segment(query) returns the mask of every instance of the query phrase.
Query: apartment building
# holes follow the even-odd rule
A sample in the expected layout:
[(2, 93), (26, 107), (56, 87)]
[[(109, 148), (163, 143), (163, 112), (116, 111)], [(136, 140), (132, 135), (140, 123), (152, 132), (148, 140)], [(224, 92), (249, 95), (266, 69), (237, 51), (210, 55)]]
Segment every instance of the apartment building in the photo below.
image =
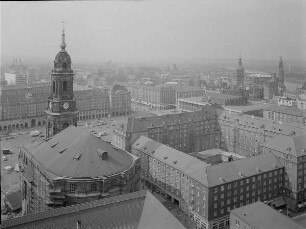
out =
[(282, 199), (282, 188), (284, 184), (284, 167), (273, 154), (264, 154), (257, 156), (215, 165), (208, 164), (196, 158), (165, 145), (141, 135), (132, 145), (132, 154), (140, 157), (142, 186), (143, 184), (154, 191), (158, 191), (179, 205), (180, 209), (191, 217), (197, 224), (198, 228), (205, 229), (214, 229), (229, 228), (229, 214), (231, 210), (260, 200), (273, 202)]
[(285, 168), (285, 183), (283, 191), (284, 197), (289, 207), (297, 212), (299, 209), (299, 204), (306, 203), (306, 137), (305, 132), (303, 135), (295, 136), (278, 136), (266, 142), (262, 145), (262, 149), (263, 153), (275, 155), (283, 165)]

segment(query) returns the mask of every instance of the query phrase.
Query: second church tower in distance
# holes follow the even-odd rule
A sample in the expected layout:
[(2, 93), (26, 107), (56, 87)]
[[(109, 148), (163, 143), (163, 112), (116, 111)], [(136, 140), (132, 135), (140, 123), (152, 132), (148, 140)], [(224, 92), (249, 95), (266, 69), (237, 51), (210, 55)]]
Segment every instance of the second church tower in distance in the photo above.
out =
[(73, 81), (74, 73), (71, 67), (71, 60), (70, 56), (65, 49), (66, 48), (65, 37), (65, 31), (63, 27), (62, 36), (61, 50), (56, 56), (54, 62), (54, 68), (51, 72), (51, 94), (48, 99), (48, 106), (46, 112), (47, 116), (46, 125), (47, 123), (46, 132), (46, 138), (50, 138), (64, 129), (71, 125), (77, 126), (78, 112), (76, 106), (76, 102), (73, 91)]

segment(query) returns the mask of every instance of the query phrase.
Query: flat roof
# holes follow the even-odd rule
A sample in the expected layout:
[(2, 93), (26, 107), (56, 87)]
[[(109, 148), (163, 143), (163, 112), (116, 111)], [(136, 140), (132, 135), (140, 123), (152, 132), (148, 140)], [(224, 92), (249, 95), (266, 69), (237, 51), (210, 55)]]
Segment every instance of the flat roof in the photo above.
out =
[(238, 208), (231, 210), (231, 217), (233, 215), (239, 218), (244, 222), (253, 228), (260, 229), (302, 229), (305, 228), (299, 225), (283, 214), (279, 212), (271, 207), (259, 201), (254, 203)]

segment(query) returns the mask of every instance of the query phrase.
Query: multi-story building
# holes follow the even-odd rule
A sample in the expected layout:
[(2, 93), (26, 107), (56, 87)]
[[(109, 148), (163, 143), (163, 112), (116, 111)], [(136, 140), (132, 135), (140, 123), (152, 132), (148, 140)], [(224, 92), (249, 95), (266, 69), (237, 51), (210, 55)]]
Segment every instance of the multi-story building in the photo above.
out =
[(141, 118), (130, 117), (125, 125), (124, 123), (114, 131), (112, 143), (116, 146), (130, 152), (130, 146), (138, 136), (143, 135), (148, 137), (186, 153), (197, 152), (213, 148), (218, 148), (247, 157), (257, 155), (261, 153), (261, 144), (278, 135), (291, 136), (297, 135), (305, 133), (306, 128), (299, 124), (292, 123), (290, 124), (273, 121), (267, 119), (219, 109), (212, 105), (201, 106), (203, 110), (199, 111), (176, 114), (151, 117), (139, 117)]
[(132, 143), (141, 135), (144, 135), (148, 137), (186, 153), (197, 152), (202, 151), (207, 149), (218, 148), (220, 147), (220, 138), (221, 134), (217, 119), (216, 109), (209, 105), (204, 111), (167, 115), (148, 117), (141, 117), (137, 118), (133, 117), (129, 117), (126, 124), (122, 124), (115, 130), (114, 130), (112, 142), (115, 146), (130, 152)]
[(198, 97), (202, 97), (203, 95), (203, 88), (197, 87), (181, 87), (183, 88), (178, 88), (176, 92), (176, 109), (178, 106), (178, 100), (182, 98)]
[(296, 91), (297, 95), (306, 93), (306, 81), (302, 87), (297, 87)]
[(111, 116), (118, 116), (129, 115), (131, 112), (131, 93), (124, 87), (119, 85), (115, 85), (111, 87), (109, 91), (110, 105)]
[(266, 204), (259, 201), (230, 211), (230, 229), (249, 229), (253, 228), (260, 229), (287, 229), (292, 228), (299, 229), (303, 229), (303, 227), (293, 221), (289, 218), (283, 214), (272, 208)]
[[(0, 131), (4, 131), (37, 126), (45, 125), (45, 114), (44, 112), (47, 106), (47, 100), (51, 89), (50, 82), (43, 82), (24, 85), (7, 85), (1, 87), (0, 104)], [(117, 85), (112, 86), (108, 89), (94, 88), (73, 84), (74, 94), (76, 101), (76, 106), (79, 111), (78, 119), (82, 121), (84, 120), (100, 118), (113, 116), (128, 115), (131, 113), (131, 99), (130, 92)]]
[(282, 96), (283, 94), (286, 90), (286, 88), (284, 84), (284, 76), (283, 61), (281, 56), (280, 58), (278, 70), (278, 74), (273, 74), (272, 79), (265, 84), (264, 87), (264, 99), (269, 100), (273, 98), (275, 96)]
[(298, 124), (299, 125), (306, 126), (306, 111), (298, 108), (297, 107), (281, 106), (276, 105), (272, 104), (266, 104), (263, 108), (263, 117), (270, 120), (280, 123)]
[(261, 154), (261, 144), (279, 135), (284, 136), (297, 136), (306, 132), (306, 128), (300, 125), (294, 124), (280, 123), (263, 118), (253, 116), (245, 115), (234, 113), (223, 112), (218, 118), (218, 122), (221, 128), (221, 149), (227, 151), (236, 153), (240, 155), (248, 157), (256, 155)]
[(230, 210), (261, 200), (273, 202), (282, 199), (282, 189), (284, 182), (284, 168), (275, 156), (271, 154), (264, 154), (257, 156), (215, 165), (210, 165), (189, 155), (169, 147), (144, 136), (140, 136), (132, 145), (132, 153), (140, 157), (141, 165), (141, 174), (142, 184), (147, 186), (153, 190), (157, 190), (167, 197), (170, 197), (173, 202), (178, 204), (181, 210), (191, 217), (197, 224), (198, 228), (208, 229), (229, 228), (229, 216)]
[(299, 94), (296, 99), (297, 108), (304, 110), (306, 110), (306, 93), (302, 94)]
[(306, 202), (306, 132), (304, 135), (296, 136), (278, 136), (266, 142), (262, 145), (262, 149), (263, 153), (271, 154), (275, 155), (284, 166), (285, 168), (285, 184), (283, 192), (285, 198), (287, 203), (291, 209), (298, 210), (298, 205)]
[(241, 106), (246, 104), (247, 102), (248, 101), (244, 98), (246, 97), (231, 95), (226, 94), (211, 92), (205, 91), (203, 95), (203, 101), (206, 101), (210, 103), (215, 104), (229, 106)]
[(98, 138), (87, 131), (71, 125), (54, 136), (50, 139), (40, 143), (28, 146), (23, 146), (19, 148), (19, 159), (20, 175), (23, 198), (22, 204), (23, 214), (31, 214), (63, 206), (67, 206), (75, 204), (131, 192), (139, 190), (140, 162), (138, 158), (127, 152), (114, 147), (109, 143)]

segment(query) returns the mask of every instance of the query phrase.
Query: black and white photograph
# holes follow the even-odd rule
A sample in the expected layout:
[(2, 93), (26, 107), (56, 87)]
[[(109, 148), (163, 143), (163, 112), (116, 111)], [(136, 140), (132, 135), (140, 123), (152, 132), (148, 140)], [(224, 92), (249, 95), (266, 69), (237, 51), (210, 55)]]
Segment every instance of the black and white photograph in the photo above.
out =
[(92, 0), (60, 1), (0, 1), (0, 14), (0, 140), (1, 162), (1, 228), (6, 229), (267, 229), (306, 229), (306, 0)]

